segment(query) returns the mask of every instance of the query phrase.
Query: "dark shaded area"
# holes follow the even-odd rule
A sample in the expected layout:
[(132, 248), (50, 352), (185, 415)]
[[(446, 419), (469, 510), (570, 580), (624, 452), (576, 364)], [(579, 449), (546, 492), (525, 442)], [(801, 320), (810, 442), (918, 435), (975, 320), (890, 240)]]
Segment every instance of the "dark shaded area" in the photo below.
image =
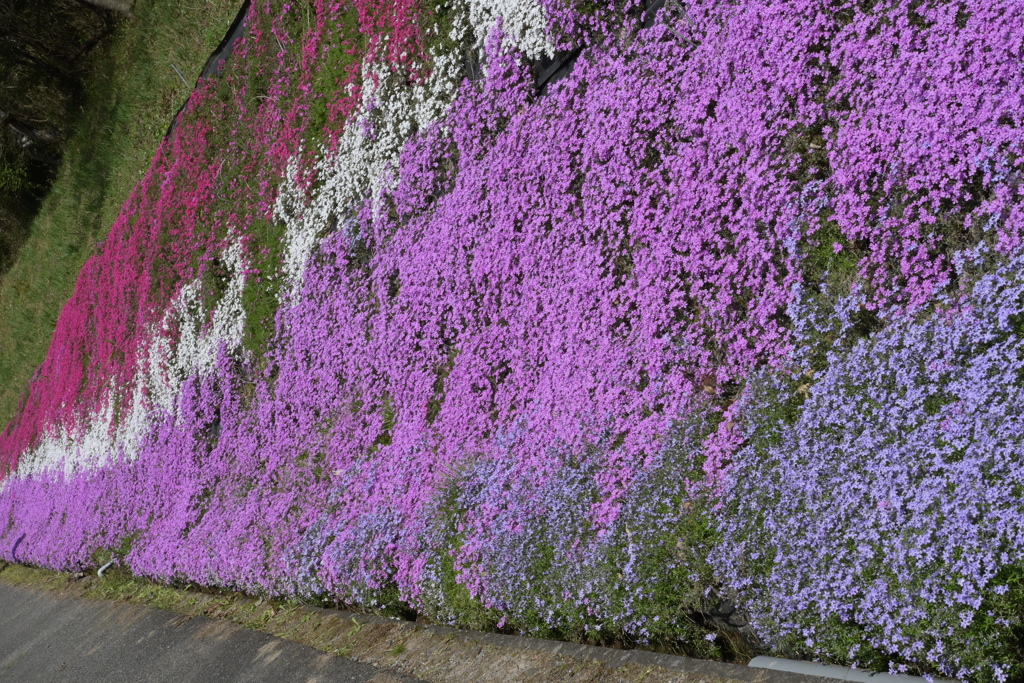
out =
[(643, 28), (649, 28), (653, 27), (657, 16), (657, 12), (665, 6), (667, 0), (655, 0), (652, 2), (645, 3), (646, 7), (641, 19)]
[[(649, 0), (644, 3), (644, 9), (640, 17), (641, 27), (650, 28), (659, 23), (664, 24), (672, 35), (682, 43), (694, 48), (698, 43), (684, 35), (689, 27), (696, 25), (687, 12), (685, 4), (675, 0)], [(574, 49), (560, 52), (552, 58), (545, 57), (534, 61), (532, 65), (537, 92), (541, 95), (547, 94), (550, 85), (568, 76), (587, 45), (580, 45)], [(467, 58), (465, 65), (467, 77), (471, 80), (479, 80), (483, 75), (478, 64), (471, 58)]]
[(699, 44), (691, 37), (684, 35), (695, 23), (687, 11), (685, 3), (678, 0), (655, 0), (647, 3), (641, 19), (642, 28), (650, 28), (659, 23), (663, 24), (673, 36), (686, 46), (695, 47)]
[(464, 59), (464, 68), (467, 79), (473, 82), (482, 80), (484, 77), (482, 66), (479, 62), (475, 53), (471, 50), (468, 50)]
[(27, 534), (22, 533), (15, 542), (11, 550), (11, 555), (14, 560), (18, 561), (17, 555), (17, 551), (19, 547), (25, 538)]
[(28, 235), (29, 225), (54, 179), (73, 111), (82, 98), (82, 82), (88, 68), (88, 55), (114, 30), (119, 14), (84, 0), (0, 0), (0, 113), (0, 275), (8, 269)]
[(534, 62), (533, 69), (535, 76), (535, 86), (540, 95), (547, 94), (549, 85), (566, 77), (571, 73), (578, 58), (586, 46), (581, 45), (573, 50), (560, 52), (553, 58), (543, 58)]

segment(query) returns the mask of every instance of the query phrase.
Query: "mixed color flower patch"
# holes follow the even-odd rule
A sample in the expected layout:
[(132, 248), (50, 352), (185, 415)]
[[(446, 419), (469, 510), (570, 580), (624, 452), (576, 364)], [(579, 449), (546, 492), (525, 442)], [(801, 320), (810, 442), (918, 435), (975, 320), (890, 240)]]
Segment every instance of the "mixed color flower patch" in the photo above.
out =
[[(0, 558), (77, 570), (110, 555), (139, 575), (422, 614), (445, 623), (659, 647), (710, 657), (740, 657), (750, 649), (885, 669), (998, 681), (1024, 674), (1019, 638), (1024, 590), (1024, 428), (1018, 413), (1024, 368), (1024, 226), (1020, 182), (1024, 113), (1024, 5), (1007, 1), (704, 0), (662, 7), (563, 0), (336, 1), (295, 4), (258, 0), (222, 77), (204, 80), (106, 239), (86, 266), (17, 417), (0, 436)], [(537, 75), (549, 61), (577, 54), (571, 73), (538, 89)], [(734, 603), (729, 622), (711, 617)]]

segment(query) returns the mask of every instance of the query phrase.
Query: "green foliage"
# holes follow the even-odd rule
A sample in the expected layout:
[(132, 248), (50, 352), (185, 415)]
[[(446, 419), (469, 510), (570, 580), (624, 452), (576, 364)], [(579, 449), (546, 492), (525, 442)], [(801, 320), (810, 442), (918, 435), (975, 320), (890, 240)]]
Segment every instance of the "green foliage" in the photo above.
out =
[(454, 557), (462, 543), (457, 543), (453, 550), (442, 557), (440, 589), (444, 604), (450, 611), (446, 616), (453, 620), (455, 626), (481, 631), (493, 630), (498, 620), (498, 615), (484, 606), (478, 599), (474, 598), (466, 587), (458, 581)]
[(84, 74), (81, 105), (68, 119), (64, 158), (50, 192), (42, 204), (10, 269), (0, 274), (0, 426), (13, 418), (21, 391), (45, 355), (59, 313), (72, 292), (81, 267), (107, 233), (133, 187), (147, 169), (174, 113), (190, 92), (169, 65), (175, 64), (188, 78), (197, 75), (238, 10), (236, 0), (212, 0), (199, 4), (136, 0), (132, 19), (118, 22), (111, 35), (81, 61)]
[(458, 529), (464, 514), (458, 503), (461, 478), (466, 474), (465, 470), (468, 465), (455, 465), (446, 486), (442, 488), (438, 501), (438, 538), (442, 540), (444, 547), (437, 550), (434, 556), (438, 564), (436, 570), (436, 584), (420, 597), (420, 605), (426, 615), (437, 622), (477, 630), (494, 630), (500, 616), (486, 607), (470, 593), (467, 587), (460, 582), (455, 560), (463, 546), (463, 535)]
[[(359, 74), (358, 57), (363, 52), (365, 40), (359, 30), (357, 9), (353, 6), (345, 10), (335, 19), (336, 25), (331, 33), (322, 67), (317, 70), (313, 78), (312, 87), (314, 94), (310, 108), (308, 130), (311, 142), (314, 146), (324, 141), (324, 135), (330, 124), (328, 106), (339, 95), (343, 97), (347, 95), (342, 89), (354, 71)], [(357, 80), (355, 86), (359, 85)]]
[[(496, 559), (488, 554), (474, 559), (464, 557), (462, 525), (468, 523), (463, 493), (474, 488), (472, 461), (455, 466), (438, 498), (430, 574), (431, 578), (420, 601), (426, 615), (441, 622), (478, 630), (504, 629), (536, 636), (597, 645), (641, 648), (712, 659), (745, 660), (750, 654), (739, 636), (719, 631), (704, 618), (706, 589), (716, 584), (706, 556), (719, 537), (713, 523), (714, 499), (710, 494), (692, 490), (685, 482), (699, 481), (703, 475), (701, 458), (694, 458), (694, 445), (702, 442), (720, 423), (720, 411), (713, 406), (694, 424), (680, 425), (679, 436), (664, 452), (661, 461), (635, 483), (615, 524), (602, 539), (587, 517), (589, 508), (601, 498), (595, 482), (583, 474), (534, 493), (541, 498), (569, 496), (572, 502), (565, 507), (556, 503), (549, 514), (522, 520), (525, 527), (515, 534), (519, 540), (501, 550), (511, 555), (505, 568), (490, 564)], [(514, 593), (507, 608), (490, 608), (467, 587), (458, 562), (483, 562), (487, 573), (504, 571), (519, 577), (504, 589)], [(608, 614), (624, 615), (644, 628), (644, 636), (608, 626)], [(585, 568), (583, 573), (567, 572), (567, 544), (581, 554), (572, 561)], [(567, 466), (574, 469), (593, 458), (580, 458)]]
[(0, 160), (0, 195), (6, 194), (9, 195), (18, 194), (25, 191), (27, 183), (27, 164), (23, 158), (4, 158)]
[(15, 154), (1, 154), (0, 159), (0, 277), (6, 271), (13, 261), (28, 235), (28, 224), (37, 206), (33, 198), (35, 187), (31, 180), (27, 163), (23, 157)]
[(422, 28), (425, 39), (424, 49), (429, 54), (448, 54), (459, 51), (460, 47), (456, 41), (451, 38), (455, 20), (454, 4), (445, 0), (428, 0), (425, 4), (425, 10), (422, 14)]
[(1008, 680), (1018, 683), (1024, 680), (1024, 566), (1012, 565), (1002, 569), (992, 582), (992, 586), (1000, 586), (1001, 594), (995, 590), (989, 594), (981, 608), (977, 612), (972, 629), (978, 636), (978, 641), (985, 644), (985, 654), (991, 662), (1004, 664), (1007, 668)]
[(810, 239), (802, 246), (806, 250), (802, 262), (802, 274), (806, 282), (816, 285), (825, 291), (840, 292), (848, 292), (852, 283), (856, 280), (862, 254), (842, 233), (837, 222), (829, 216), (819, 218), (819, 226)]
[(243, 346), (257, 358), (263, 355), (275, 333), (275, 317), (280, 304), (280, 277), (277, 273), (278, 265), (281, 261), (283, 250), (284, 224), (272, 221), (260, 221), (253, 226), (252, 235), (258, 240), (259, 246), (249, 252), (253, 261), (250, 267), (254, 272), (248, 276), (249, 280), (243, 291), (242, 304), (245, 315), (245, 330), (243, 334)]

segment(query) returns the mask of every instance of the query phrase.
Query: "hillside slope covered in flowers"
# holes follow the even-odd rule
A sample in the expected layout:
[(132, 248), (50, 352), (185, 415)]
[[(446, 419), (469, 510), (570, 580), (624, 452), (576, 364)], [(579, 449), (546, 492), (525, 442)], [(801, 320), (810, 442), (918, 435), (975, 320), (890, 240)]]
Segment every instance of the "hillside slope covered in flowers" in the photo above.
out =
[[(1024, 367), (1024, 221), (1020, 193), (1024, 84), (1024, 5), (1013, 1), (702, 0), (662, 7), (564, 0), (253, 1), (245, 35), (221, 78), (205, 79), (102, 245), (86, 265), (15, 420), (0, 434), (0, 558), (69, 570), (111, 556), (138, 575), (349, 604), (458, 624), (739, 659), (758, 651), (902, 671), (998, 681), (1024, 677), (1024, 424), (1019, 415)], [(569, 75), (538, 89), (537, 74), (550, 60), (578, 54)]]

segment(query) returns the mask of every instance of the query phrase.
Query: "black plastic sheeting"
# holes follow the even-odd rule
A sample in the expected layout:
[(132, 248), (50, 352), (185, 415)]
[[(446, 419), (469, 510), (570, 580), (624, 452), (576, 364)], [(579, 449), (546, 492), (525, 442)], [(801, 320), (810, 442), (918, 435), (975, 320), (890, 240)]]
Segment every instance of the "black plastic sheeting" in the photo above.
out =
[[(236, 42), (245, 34), (245, 23), (251, 4), (251, 0), (245, 0), (237, 13), (235, 18), (218, 46), (209, 56), (197, 81), (209, 77), (219, 77), (224, 65), (230, 56)], [(165, 138), (171, 138), (174, 132), (181, 114), (187, 106), (191, 98), (191, 94), (175, 114), (165, 134)]]
[(660, 16), (667, 27), (679, 40), (690, 47), (696, 47), (698, 43), (681, 35), (675, 27), (682, 23), (686, 23), (692, 26), (696, 24), (686, 11), (686, 4), (677, 0), (656, 0), (648, 3), (642, 17), (642, 26), (647, 29), (654, 26)]
[[(678, 0), (645, 0), (640, 19), (642, 28), (652, 28), (661, 19), (672, 33), (681, 41), (691, 47), (695, 47), (696, 43), (682, 36), (674, 27), (680, 22), (694, 24), (686, 9), (686, 5)], [(552, 58), (543, 58), (532, 62), (536, 89), (541, 96), (547, 94), (549, 85), (563, 79), (571, 73), (580, 55), (587, 46), (582, 45), (572, 50), (559, 52)], [(470, 80), (477, 80), (482, 77), (477, 64), (468, 59), (466, 60), (467, 74)]]
[(201, 73), (201, 77), (219, 76), (224, 64), (231, 55), (234, 45), (242, 36), (245, 30), (245, 23), (251, 4), (250, 0), (245, 0), (222, 41), (208, 59)]
[(556, 54), (554, 58), (543, 58), (534, 62), (535, 85), (539, 94), (543, 95), (547, 94), (549, 85), (566, 77), (571, 73), (578, 58), (586, 46), (581, 45), (570, 51), (564, 51)]
[[(547, 94), (549, 85), (569, 76), (586, 45), (580, 45), (574, 49), (560, 52), (553, 57), (534, 60), (532, 66), (537, 91), (541, 95)], [(219, 77), (225, 64), (230, 57), (235, 44), (245, 33), (247, 19), (252, 0), (245, 0), (221, 42), (205, 63), (199, 78)], [(673, 27), (676, 22), (683, 21), (694, 24), (686, 11), (685, 5), (677, 0), (644, 0), (645, 8), (641, 16), (641, 24), (645, 29), (654, 26), (660, 14), (664, 17), (669, 28), (680, 40), (694, 47), (693, 42), (680, 35)], [(470, 81), (478, 81), (484, 78), (483, 66), (472, 51), (467, 51), (463, 63), (466, 76)], [(187, 99), (175, 115), (166, 133), (165, 139), (173, 136), (179, 117), (189, 103)]]
[(651, 28), (654, 24), (657, 16), (657, 12), (665, 6), (667, 0), (654, 0), (654, 2), (645, 3), (647, 6), (643, 14), (641, 21), (643, 28)]
[(467, 79), (472, 82), (479, 81), (484, 78), (484, 74), (482, 66), (477, 56), (473, 50), (467, 50), (465, 54), (464, 63), (464, 68)]

